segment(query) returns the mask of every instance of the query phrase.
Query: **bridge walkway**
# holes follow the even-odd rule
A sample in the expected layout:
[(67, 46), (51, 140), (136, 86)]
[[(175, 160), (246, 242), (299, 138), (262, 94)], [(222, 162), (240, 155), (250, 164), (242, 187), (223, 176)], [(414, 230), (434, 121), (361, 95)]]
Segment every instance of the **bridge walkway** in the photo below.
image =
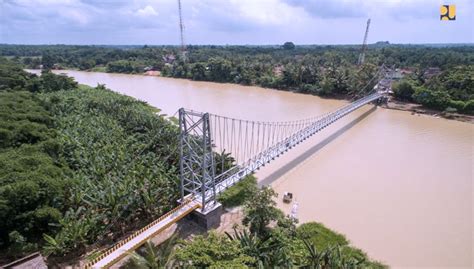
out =
[(143, 244), (149, 239), (161, 232), (187, 215), (196, 209), (201, 207), (201, 204), (194, 199), (188, 199), (183, 203), (141, 229), (135, 232), (124, 240), (120, 241), (113, 246), (102, 253), (96, 258), (91, 261), (83, 267), (87, 269), (92, 268), (108, 268), (113, 265)]

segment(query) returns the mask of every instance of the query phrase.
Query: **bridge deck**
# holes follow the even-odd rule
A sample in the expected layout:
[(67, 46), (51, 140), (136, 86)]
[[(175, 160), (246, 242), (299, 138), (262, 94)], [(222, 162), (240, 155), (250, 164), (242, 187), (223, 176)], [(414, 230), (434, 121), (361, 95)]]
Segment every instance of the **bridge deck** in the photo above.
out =
[(146, 241), (170, 226), (194, 210), (202, 206), (195, 200), (189, 200), (170, 211), (164, 215), (133, 234), (127, 238), (117, 243), (111, 248), (104, 252), (98, 257), (85, 266), (85, 268), (108, 268), (133, 251), (143, 244)]
[[(384, 96), (384, 93), (380, 92), (376, 92), (367, 96), (357, 100), (339, 109), (316, 121), (309, 126), (299, 131), (287, 138), (257, 155), (256, 157), (248, 161), (248, 163), (239, 169), (236, 169), (235, 172), (222, 181), (215, 185), (215, 191), (217, 194), (232, 186), (248, 175), (255, 171), (265, 164), (270, 162), (303, 141), (345, 116), (365, 105), (370, 103)], [(209, 191), (205, 192), (206, 200), (210, 199), (214, 195)], [(202, 199), (200, 195), (196, 195), (196, 199)]]

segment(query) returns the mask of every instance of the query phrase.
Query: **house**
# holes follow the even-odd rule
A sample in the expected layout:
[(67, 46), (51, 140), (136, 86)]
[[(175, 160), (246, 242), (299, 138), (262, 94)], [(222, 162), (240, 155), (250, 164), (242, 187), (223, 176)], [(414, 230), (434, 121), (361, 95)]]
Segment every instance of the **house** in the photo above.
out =
[(176, 56), (173, 54), (166, 54), (168, 55), (164, 55), (162, 58), (165, 63), (171, 64), (176, 60)]

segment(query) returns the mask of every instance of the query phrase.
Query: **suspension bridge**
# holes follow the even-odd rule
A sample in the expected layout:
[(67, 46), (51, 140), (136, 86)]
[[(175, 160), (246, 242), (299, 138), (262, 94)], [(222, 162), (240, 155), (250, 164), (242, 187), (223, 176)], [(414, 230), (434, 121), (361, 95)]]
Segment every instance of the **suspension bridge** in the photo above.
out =
[[(374, 86), (372, 93), (340, 108), (335, 111), (318, 116), (300, 120), (283, 122), (265, 122), (237, 119), (213, 114), (194, 111), (181, 108), (179, 112), (180, 144), (180, 166), (181, 194), (180, 205), (153, 222), (116, 244), (85, 265), (85, 268), (108, 268), (137, 248), (150, 238), (156, 235), (179, 220), (192, 212), (200, 218), (205, 227), (209, 227), (221, 215), (215, 214), (221, 206), (216, 200), (219, 194), (299, 144), (345, 116), (367, 104), (380, 101), (386, 98), (386, 89), (379, 86), (380, 82)], [(372, 80), (379, 78), (382, 73), (380, 70)]]

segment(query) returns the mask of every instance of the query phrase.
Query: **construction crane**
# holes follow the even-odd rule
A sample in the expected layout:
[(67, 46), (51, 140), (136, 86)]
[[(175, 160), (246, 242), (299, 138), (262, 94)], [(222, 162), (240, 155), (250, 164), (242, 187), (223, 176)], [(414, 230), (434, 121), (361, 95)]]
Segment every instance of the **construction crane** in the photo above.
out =
[(367, 41), (369, 29), (370, 24), (371, 20), (370, 18), (367, 20), (367, 24), (366, 29), (362, 46), (360, 54), (359, 53), (358, 63), (356, 64), (361, 65), (364, 63), (365, 59), (365, 54), (367, 47)]
[(186, 46), (184, 40), (184, 26), (182, 16), (182, 9), (181, 0), (178, 0), (179, 14), (179, 24), (180, 30), (181, 48), (181, 52), (182, 60), (185, 61), (186, 59)]

